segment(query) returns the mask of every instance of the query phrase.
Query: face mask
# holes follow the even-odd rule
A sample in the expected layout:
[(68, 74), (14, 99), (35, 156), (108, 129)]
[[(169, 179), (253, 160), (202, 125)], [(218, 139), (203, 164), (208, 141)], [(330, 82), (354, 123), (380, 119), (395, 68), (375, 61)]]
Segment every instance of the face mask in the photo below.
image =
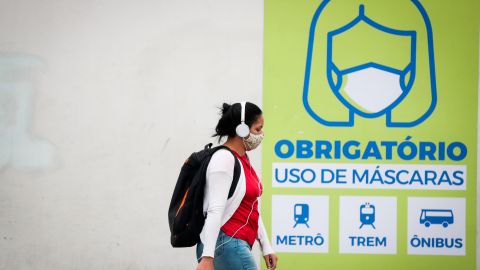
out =
[(345, 74), (346, 80), (343, 91), (344, 98), (354, 107), (368, 113), (377, 113), (387, 108), (399, 98), (404, 91), (399, 83), (403, 80), (399, 74), (371, 67), (369, 68), (363, 69)]
[(244, 139), (243, 140), (247, 151), (250, 151), (258, 147), (262, 141), (264, 137), (264, 133), (263, 132), (259, 134), (256, 134), (250, 133), (248, 137)]

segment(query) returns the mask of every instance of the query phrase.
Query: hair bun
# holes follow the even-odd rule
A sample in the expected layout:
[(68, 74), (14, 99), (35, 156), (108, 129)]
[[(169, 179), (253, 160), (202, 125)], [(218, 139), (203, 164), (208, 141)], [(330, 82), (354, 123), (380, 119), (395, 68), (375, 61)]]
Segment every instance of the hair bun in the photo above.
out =
[(232, 106), (232, 105), (225, 103), (223, 103), (221, 111), (223, 116)]

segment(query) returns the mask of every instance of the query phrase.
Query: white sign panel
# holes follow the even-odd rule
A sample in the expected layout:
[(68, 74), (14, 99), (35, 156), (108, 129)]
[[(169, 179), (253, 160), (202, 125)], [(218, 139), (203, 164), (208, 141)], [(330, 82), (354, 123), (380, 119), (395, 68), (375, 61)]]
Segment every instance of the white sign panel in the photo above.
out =
[(410, 197), (408, 201), (408, 254), (441, 255), (465, 255), (466, 238), (465, 235), (465, 198), (443, 198), (431, 197), (427, 198), (415, 197)]
[(466, 190), (467, 167), (464, 165), (422, 165), (400, 164), (344, 164), (336, 163), (332, 164), (328, 163), (272, 163), (272, 187), (328, 188), (383, 189), (407, 189), (430, 190)]
[(354, 196), (340, 196), (340, 239), (339, 243), (340, 253), (386, 254), (396, 254), (396, 249), (397, 239), (396, 235), (397, 215), (396, 211), (397, 207), (396, 197), (388, 197), (372, 196), (368, 197)]
[(328, 196), (303, 196), (281, 195), (272, 195), (272, 242), (274, 250), (278, 252), (328, 253), (329, 227), (329, 200)]

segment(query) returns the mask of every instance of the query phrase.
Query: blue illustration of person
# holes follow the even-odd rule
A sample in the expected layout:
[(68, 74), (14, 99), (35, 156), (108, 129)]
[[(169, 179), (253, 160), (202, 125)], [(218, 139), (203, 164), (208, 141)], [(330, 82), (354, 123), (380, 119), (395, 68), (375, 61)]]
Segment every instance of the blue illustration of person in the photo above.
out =
[[(310, 32), (303, 96), (303, 103), (310, 116), (323, 125), (345, 127), (354, 126), (355, 115), (367, 118), (373, 118), (385, 115), (387, 127), (410, 127), (418, 125), (430, 116), (436, 105), (436, 90), (432, 32), (427, 13), (418, 1), (396, 1), (398, 9), (419, 16), (388, 16), (398, 10), (387, 5), (394, 5), (388, 1), (364, 1), (351, 4), (343, 2), (324, 0), (313, 16)], [(339, 16), (331, 16), (332, 12)]]

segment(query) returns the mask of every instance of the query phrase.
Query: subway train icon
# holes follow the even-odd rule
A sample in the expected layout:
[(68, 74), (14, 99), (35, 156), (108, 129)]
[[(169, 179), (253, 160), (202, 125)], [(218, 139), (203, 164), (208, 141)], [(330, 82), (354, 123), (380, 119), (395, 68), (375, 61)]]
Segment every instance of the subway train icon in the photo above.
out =
[(299, 224), (303, 224), (308, 228), (310, 228), (308, 224), (309, 218), (309, 205), (307, 204), (295, 204), (294, 207), (294, 215), (295, 225), (292, 227), (294, 228)]
[(365, 225), (369, 225), (376, 229), (374, 225), (375, 219), (375, 206), (368, 203), (366, 203), (360, 206), (360, 220), (361, 224), (360, 229)]

